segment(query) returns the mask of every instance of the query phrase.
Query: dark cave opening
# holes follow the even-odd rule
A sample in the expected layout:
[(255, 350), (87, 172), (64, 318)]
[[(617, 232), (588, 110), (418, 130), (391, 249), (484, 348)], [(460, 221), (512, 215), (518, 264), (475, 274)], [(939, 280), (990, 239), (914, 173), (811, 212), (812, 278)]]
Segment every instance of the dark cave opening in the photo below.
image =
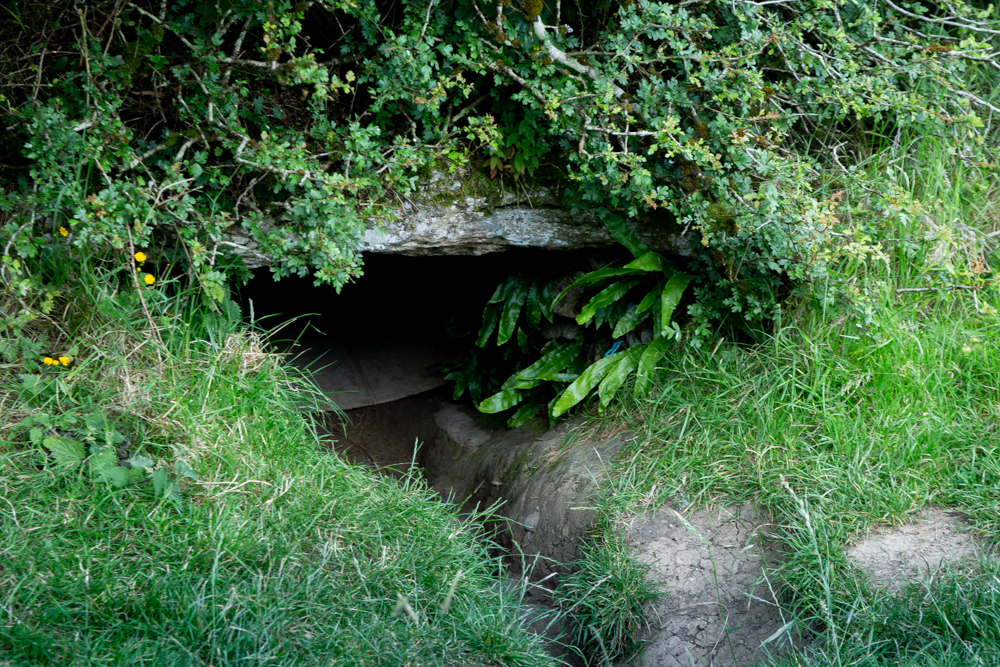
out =
[[(265, 330), (273, 331), (270, 342), (296, 367), (306, 370), (333, 404), (325, 417), (333, 447), (353, 460), (398, 473), (421, 461), (422, 452), (414, 444), (431, 442), (439, 431), (433, 415), (445, 405), (452, 404), (452, 389), (444, 378), (447, 366), (461, 361), (470, 349), (483, 318), (483, 310), (499, 283), (516, 272), (550, 279), (594, 268), (595, 263), (609, 261), (615, 256), (604, 251), (550, 251), (538, 249), (518, 249), (483, 255), (414, 256), (365, 254), (365, 275), (337, 292), (331, 287), (314, 285), (311, 278), (271, 279), (268, 268), (255, 270), (253, 279), (238, 292), (244, 313)], [(462, 408), (493, 429), (503, 428), (504, 420), (477, 414), (466, 398)]]

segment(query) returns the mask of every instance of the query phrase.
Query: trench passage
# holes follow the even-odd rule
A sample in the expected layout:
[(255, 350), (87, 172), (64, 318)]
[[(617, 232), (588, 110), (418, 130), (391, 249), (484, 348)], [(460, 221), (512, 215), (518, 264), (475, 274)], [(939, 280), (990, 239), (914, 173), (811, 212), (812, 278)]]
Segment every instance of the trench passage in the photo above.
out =
[[(451, 401), (452, 389), (444, 379), (443, 367), (461, 360), (472, 342), (454, 335), (475, 334), (481, 325), (483, 308), (502, 279), (519, 271), (532, 274), (540, 267), (566, 267), (581, 260), (582, 253), (521, 249), (479, 256), (407, 256), (366, 254), (364, 276), (343, 288), (339, 296), (332, 287), (316, 287), (310, 278), (271, 279), (268, 269), (258, 269), (240, 295), (245, 314), (253, 312), (256, 323), (273, 332), (270, 340), (279, 350), (288, 353), (291, 364), (309, 371), (324, 394), (347, 416), (343, 421), (332, 408), (325, 421), (335, 448), (352, 460), (397, 473), (407, 470), (413, 462), (421, 464), (419, 450), (415, 456), (414, 442), (431, 443), (439, 431), (434, 415)], [(503, 420), (480, 416), (493, 428), (503, 427)]]

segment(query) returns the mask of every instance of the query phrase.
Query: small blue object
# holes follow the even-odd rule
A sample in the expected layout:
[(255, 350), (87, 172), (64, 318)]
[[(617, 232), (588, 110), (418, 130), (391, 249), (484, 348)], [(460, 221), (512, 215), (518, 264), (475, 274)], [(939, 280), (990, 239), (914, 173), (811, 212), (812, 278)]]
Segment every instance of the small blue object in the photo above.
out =
[(616, 353), (621, 347), (624, 342), (620, 340), (615, 342), (611, 348), (606, 352), (604, 356), (607, 357), (612, 355)]

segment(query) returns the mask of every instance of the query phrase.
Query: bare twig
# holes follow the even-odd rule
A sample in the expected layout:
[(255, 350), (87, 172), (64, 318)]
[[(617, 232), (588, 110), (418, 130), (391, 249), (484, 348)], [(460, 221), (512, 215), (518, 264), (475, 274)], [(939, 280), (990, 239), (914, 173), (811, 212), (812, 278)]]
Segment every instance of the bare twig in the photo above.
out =
[(932, 17), (919, 15), (903, 9), (889, 0), (881, 0), (896, 11), (906, 16), (928, 23), (951, 26), (979, 33), (1000, 36), (1000, 31), (977, 27), (968, 23), (962, 23), (946, 19), (937, 19)]
[(436, 3), (436, 0), (430, 0), (428, 4), (424, 24), (423, 24), (418, 41), (423, 41), (425, 34), (429, 24), (431, 18), (431, 14), (432, 10)]

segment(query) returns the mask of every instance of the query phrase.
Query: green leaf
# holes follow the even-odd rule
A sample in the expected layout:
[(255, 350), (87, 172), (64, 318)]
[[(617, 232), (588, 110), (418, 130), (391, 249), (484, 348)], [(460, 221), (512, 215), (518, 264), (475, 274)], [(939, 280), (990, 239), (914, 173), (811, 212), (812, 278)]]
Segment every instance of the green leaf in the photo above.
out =
[(542, 284), (539, 294), (539, 299), (542, 310), (542, 314), (550, 323), (553, 322), (553, 312), (554, 302), (552, 294), (552, 281), (545, 281)]
[(527, 308), (526, 314), (528, 324), (532, 327), (536, 329), (540, 327), (543, 309), (539, 294), (540, 281), (536, 279), (529, 288), (526, 302)]
[(155, 464), (155, 462), (149, 457), (142, 454), (134, 454), (129, 459), (130, 464), (133, 469), (152, 470)]
[(177, 478), (186, 477), (194, 481), (197, 481), (197, 475), (189, 465), (182, 460), (177, 460), (175, 467)]
[(45, 447), (50, 451), (58, 467), (65, 468), (75, 466), (82, 462), (86, 455), (86, 450), (82, 444), (72, 439), (57, 435), (53, 436), (45, 437), (42, 442)]
[(550, 341), (543, 350), (543, 355), (531, 365), (515, 374), (505, 383), (504, 388), (529, 389), (539, 385), (543, 381), (549, 380), (561, 371), (567, 368), (572, 361), (579, 355), (583, 345), (578, 342), (564, 342)]
[(533, 351), (528, 337), (520, 325), (517, 329), (517, 340), (518, 346), (524, 354), (531, 354)]
[(602, 220), (608, 229), (617, 240), (628, 249), (634, 257), (639, 257), (648, 252), (649, 249), (627, 225), (622, 217), (610, 212), (600, 211), (599, 214)]
[(630, 279), (628, 280), (617, 281), (597, 294), (581, 311), (576, 320), (578, 324), (584, 324), (592, 319), (599, 309), (607, 306), (617, 301), (621, 298), (633, 287), (640, 282), (639, 279)]
[(642, 300), (637, 307), (628, 312), (620, 319), (615, 327), (613, 334), (614, 339), (620, 338), (633, 329), (647, 317), (648, 313), (655, 303), (659, 300), (662, 288), (658, 285), (651, 290)]
[(152, 479), (154, 490), (154, 494), (159, 497), (163, 497), (169, 483), (168, 473), (165, 469), (161, 468), (153, 471)]
[(506, 389), (516, 388), (519, 389), (529, 389), (538, 386), (542, 381), (536, 379), (538, 369), (543, 367), (552, 357), (556, 353), (562, 348), (558, 340), (551, 340), (545, 344), (540, 352), (540, 357), (532, 364), (527, 368), (513, 373), (503, 384), (501, 388)]
[(579, 277), (568, 287), (561, 292), (556, 302), (567, 292), (575, 287), (583, 285), (594, 284), (608, 278), (617, 277), (627, 275), (636, 275), (644, 272), (638, 269), (631, 269), (623, 267), (606, 267), (591, 272)]
[(514, 413), (507, 422), (507, 428), (516, 428), (530, 420), (535, 414), (541, 406), (540, 402), (534, 398), (522, 404)]
[(528, 291), (527, 281), (521, 280), (514, 287), (512, 292), (504, 305), (503, 312), (500, 321), (500, 326), (498, 336), (497, 345), (502, 345), (508, 341), (514, 332), (523, 305)]
[(109, 427), (106, 417), (100, 413), (91, 413), (85, 416), (84, 421), (86, 428), (92, 431), (103, 431), (108, 429)]
[(509, 277), (497, 287), (493, 295), (488, 303), (492, 304), (501, 302), (507, 299), (517, 284), (521, 280), (520, 276), (514, 275)]
[(633, 390), (634, 396), (641, 396), (645, 395), (652, 377), (656, 364), (663, 356), (671, 339), (666, 337), (661, 337), (656, 339), (645, 348), (638, 365), (636, 374), (636, 378)]
[(663, 336), (667, 334), (670, 329), (670, 323), (672, 314), (680, 300), (686, 287), (695, 276), (683, 272), (679, 272), (670, 277), (663, 289), (661, 297), (661, 324), (660, 335)]
[(602, 409), (606, 407), (625, 379), (638, 365), (641, 354), (646, 346), (637, 346), (629, 349), (624, 357), (612, 368), (599, 385), (598, 392), (600, 399), (600, 405)]
[(104, 469), (98, 472), (96, 476), (102, 481), (109, 483), (118, 488), (122, 487), (128, 484), (130, 480), (130, 473), (129, 469), (118, 466)]
[(674, 271), (673, 267), (667, 262), (663, 256), (655, 252), (651, 251), (644, 254), (625, 265), (625, 269), (634, 269), (649, 272), (662, 272), (671, 275)]
[(483, 316), (483, 322), (476, 341), (476, 345), (481, 348), (485, 347), (487, 342), (495, 329), (500, 318), (500, 311), (499, 307), (491, 303), (484, 311)]
[(556, 402), (551, 411), (551, 417), (557, 418), (586, 397), (594, 387), (598, 385), (601, 381), (623, 357), (631, 351), (626, 350), (604, 358), (591, 365), (575, 380), (569, 385)]
[(118, 460), (116, 452), (111, 447), (101, 447), (95, 454), (91, 456), (88, 462), (89, 469), (92, 475), (98, 477), (104, 472), (118, 466)]
[(528, 395), (523, 391), (517, 389), (509, 388), (495, 394), (480, 402), (477, 407), (482, 412), (490, 414), (504, 411), (518, 404)]

